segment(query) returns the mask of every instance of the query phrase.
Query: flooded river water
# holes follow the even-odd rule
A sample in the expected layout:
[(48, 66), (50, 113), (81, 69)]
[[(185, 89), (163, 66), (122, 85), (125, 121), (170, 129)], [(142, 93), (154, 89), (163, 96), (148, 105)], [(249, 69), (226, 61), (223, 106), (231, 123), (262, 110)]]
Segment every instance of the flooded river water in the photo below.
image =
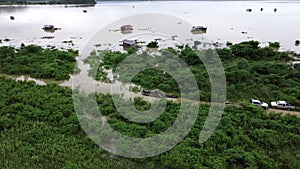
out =
[[(186, 21), (193, 25), (201, 25), (205, 26), (209, 29), (205, 35), (211, 41), (225, 44), (228, 41), (233, 43), (251, 39), (260, 41), (263, 45), (271, 41), (276, 41), (281, 42), (281, 50), (291, 50), (300, 52), (300, 47), (295, 46), (295, 40), (300, 39), (300, 3), (297, 1), (279, 1), (275, 2), (265, 1), (165, 1), (140, 1), (120, 2), (116, 1), (112, 2), (106, 2), (99, 2), (93, 7), (74, 7), (62, 5), (0, 6), (0, 38), (2, 41), (2, 45), (11, 45), (18, 46), (22, 43), (29, 44), (50, 45), (57, 46), (61, 48), (74, 48), (80, 50), (98, 30), (115, 21), (121, 18), (137, 14), (147, 13), (166, 14), (177, 17)], [(60, 29), (53, 33), (49, 32), (44, 32), (41, 28), (47, 24), (51, 24)], [(247, 8), (252, 8), (252, 12), (246, 12)], [(15, 20), (11, 20), (10, 16), (14, 16)], [(7, 43), (2, 39), (10, 39)], [(87, 10), (86, 14), (82, 10)], [(273, 12), (276, 7), (277, 11)]]

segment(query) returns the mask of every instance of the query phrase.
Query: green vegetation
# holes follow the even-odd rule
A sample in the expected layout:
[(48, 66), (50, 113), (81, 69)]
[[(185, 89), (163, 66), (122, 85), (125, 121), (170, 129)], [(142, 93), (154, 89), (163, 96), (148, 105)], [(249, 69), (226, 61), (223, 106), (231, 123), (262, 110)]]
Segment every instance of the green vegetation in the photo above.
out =
[(234, 44), (231, 42), (226, 42), (226, 46), (230, 47), (231, 46)]
[[(300, 167), (300, 118), (290, 115), (268, 114), (261, 108), (242, 101), (253, 97), (266, 101), (281, 99), (290, 101), (300, 105), (300, 66), (296, 65), (294, 70), (290, 69), (287, 63), (297, 54), (289, 52), (278, 52), (269, 47), (260, 48), (258, 42), (249, 41), (216, 50), (223, 63), (227, 79), (228, 98), (233, 101), (241, 101), (240, 106), (227, 106), (218, 127), (210, 138), (203, 145), (198, 142), (200, 133), (210, 110), (208, 105), (200, 105), (197, 119), (191, 130), (181, 143), (170, 150), (158, 156), (140, 159), (130, 159), (113, 155), (99, 148), (85, 133), (82, 129), (75, 113), (71, 89), (52, 83), (45, 86), (40, 86), (31, 81), (26, 82), (0, 77), (0, 168), (61, 168), (65, 169), (74, 168), (111, 168), (120, 169), (127, 168), (172, 169), (190, 168), (219, 169), (231, 168), (242, 169), (246, 168), (287, 169), (294, 169)], [(178, 57), (184, 61), (195, 75), (202, 100), (210, 100), (210, 86), (208, 76), (204, 65), (200, 59), (209, 57), (214, 51), (210, 50), (197, 51), (188, 46), (181, 46), (176, 49), (170, 48), (161, 50), (162, 56), (151, 56), (146, 52), (140, 54), (127, 52), (95, 51), (85, 62), (91, 65), (90, 75), (99, 80), (108, 81), (106, 70), (111, 69), (116, 72), (118, 65), (131, 54), (139, 58), (129, 58), (129, 62), (136, 61), (136, 67), (125, 67), (124, 73), (132, 71), (137, 67), (143, 66), (142, 62), (152, 65), (165, 62), (172, 66), (168, 59)], [(75, 65), (76, 51), (61, 51), (51, 48), (44, 49), (40, 47), (29, 45), (18, 49), (11, 47), (0, 47), (0, 73), (16, 75), (22, 74), (38, 78), (68, 79)], [(91, 94), (83, 97), (95, 98), (101, 113), (107, 117), (107, 121), (114, 129), (127, 136), (146, 138), (154, 136), (168, 129), (176, 119), (181, 105), (173, 102), (169, 101), (162, 115), (150, 123), (135, 123), (124, 118), (118, 111), (115, 106), (111, 95)], [(139, 73), (133, 78), (133, 82), (147, 89), (160, 89), (168, 93), (179, 94), (178, 86), (172, 76), (157, 69), (151, 68)], [(127, 100), (121, 100), (122, 105), (133, 104), (136, 109), (144, 111), (149, 109), (151, 104), (140, 98), (135, 98), (132, 102)], [(129, 82), (126, 77), (120, 77), (120, 81)], [(140, 87), (132, 87), (132, 91), (138, 92)]]
[[(217, 129), (209, 140), (202, 144), (197, 141), (208, 112), (208, 105), (201, 105), (196, 123), (190, 132), (182, 142), (169, 151), (157, 156), (141, 159), (131, 159), (113, 156), (101, 149), (91, 141), (81, 128), (74, 112), (71, 89), (59, 87), (56, 83), (45, 86), (39, 86), (32, 82), (17, 82), (10, 79), (0, 78), (0, 168), (92, 168), (113, 168), (117, 169), (130, 168), (168, 169), (189, 168), (211, 168), (215, 169), (230, 168), (247, 168), (294, 169), (300, 166), (300, 119), (290, 115), (282, 116), (278, 114), (266, 114), (261, 108), (250, 105), (245, 105), (239, 108), (235, 107), (227, 107)], [(180, 105), (169, 101), (164, 113), (152, 123), (142, 124), (130, 122), (117, 112), (110, 95), (96, 95), (97, 102), (102, 113), (107, 116), (109, 124), (118, 131), (129, 136), (146, 137), (155, 135), (168, 128), (176, 118)], [(149, 104), (137, 97), (134, 101), (134, 106), (141, 111), (149, 109)]]
[(158, 42), (156, 41), (152, 41), (148, 43), (147, 46), (149, 48), (158, 48), (159, 46), (158, 47)]
[(138, 48), (136, 47), (129, 47), (124, 49), (129, 53), (127, 54), (132, 54), (137, 52), (138, 50)]
[[(300, 106), (300, 76), (299, 65), (297, 65), (295, 70), (290, 70), (288, 62), (293, 60), (293, 56), (298, 55), (291, 52), (283, 52), (275, 51), (270, 47), (259, 47), (259, 43), (255, 41), (250, 41), (232, 45), (228, 48), (217, 49), (216, 51), (221, 59), (225, 70), (227, 85), (227, 98), (232, 101), (248, 100), (251, 98), (256, 98), (268, 102), (276, 100), (286, 100), (293, 103), (298, 107)], [(176, 49), (169, 48), (161, 50), (162, 56), (157, 56), (153, 62), (150, 58), (154, 58), (146, 53), (139, 54), (135, 62), (140, 63), (148, 63), (151, 65), (167, 62), (168, 58), (173, 58), (169, 55), (175, 55), (182, 59), (189, 67), (194, 74), (198, 84), (201, 100), (210, 101), (210, 83), (206, 69), (200, 58), (208, 57), (214, 53), (211, 49), (205, 50), (197, 51), (188, 46)], [(177, 96), (180, 96), (179, 89), (175, 80), (169, 74), (165, 73), (160, 70), (151, 68), (142, 71), (133, 78), (132, 82), (146, 89), (159, 89), (167, 93), (172, 93)], [(91, 64), (92, 69), (89, 76), (94, 76), (98, 80), (105, 79), (105, 74), (100, 74), (107, 69), (112, 69), (115, 73), (117, 66), (129, 55), (126, 53), (105, 51), (100, 54), (91, 56), (86, 62)], [(130, 72), (135, 68), (129, 67), (122, 72)], [(92, 60), (101, 60), (104, 62), (95, 62)], [(120, 80), (126, 81), (126, 79), (120, 77)], [(141, 66), (138, 63), (135, 67)]]
[(0, 47), (0, 64), (1, 62), (0, 72), (1, 74), (14, 75), (30, 75), (31, 77), (48, 79), (63, 80), (69, 79), (69, 74), (73, 73), (76, 62), (75, 58), (78, 54), (78, 52), (73, 50), (63, 51), (51, 48), (43, 48), (38, 46), (30, 45), (28, 46), (23, 46), (19, 49), (11, 47), (6, 46)]
[(269, 42), (269, 46), (270, 48), (279, 49), (280, 47), (280, 43), (278, 42)]

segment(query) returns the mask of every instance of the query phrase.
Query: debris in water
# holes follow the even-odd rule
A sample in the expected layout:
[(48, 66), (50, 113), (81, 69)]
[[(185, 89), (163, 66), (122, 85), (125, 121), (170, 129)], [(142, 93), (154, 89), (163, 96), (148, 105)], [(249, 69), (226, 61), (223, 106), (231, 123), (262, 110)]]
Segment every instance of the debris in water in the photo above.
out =
[(44, 36), (40, 39), (54, 39), (56, 37), (52, 36)]
[(61, 42), (64, 43), (73, 43), (73, 41), (72, 40), (66, 41), (67, 40)]
[(174, 35), (173, 34), (172, 39), (174, 42), (175, 38), (179, 37), (177, 36), (179, 35)]

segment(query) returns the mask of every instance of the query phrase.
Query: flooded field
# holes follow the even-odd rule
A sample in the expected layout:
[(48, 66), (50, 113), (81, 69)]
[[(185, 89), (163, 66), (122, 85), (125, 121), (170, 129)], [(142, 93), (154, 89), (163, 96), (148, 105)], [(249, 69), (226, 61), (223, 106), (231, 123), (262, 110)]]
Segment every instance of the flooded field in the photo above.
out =
[[(291, 50), (300, 53), (300, 47), (295, 45), (295, 41), (300, 39), (300, 29), (297, 28), (300, 24), (300, 3), (293, 1), (278, 2), (256, 1), (245, 2), (231, 1), (187, 1), (183, 2), (173, 1), (151, 1), (137, 2), (100, 2), (93, 7), (76, 7), (60, 5), (42, 5), (22, 6), (18, 5), (8, 6), (0, 6), (0, 45), (20, 46), (23, 42), (26, 45), (31, 44), (35, 44), (43, 46), (54, 46), (63, 49), (71, 49), (79, 50), (81, 56), (77, 58), (78, 67), (82, 70), (78, 75), (72, 75), (70, 80), (62, 82), (55, 81), (62, 86), (73, 87), (74, 79), (81, 79), (80, 86), (91, 91), (80, 91), (87, 93), (98, 91), (102, 93), (110, 93), (121, 90), (128, 91), (130, 85), (117, 82), (111, 84), (95, 81), (88, 75), (89, 65), (83, 63), (84, 58), (88, 56), (91, 50), (85, 47), (92, 47), (96, 49), (108, 49), (119, 50), (123, 48), (119, 44), (123, 39), (128, 38), (135, 39), (141, 42), (142, 49), (145, 49), (146, 42), (156, 39), (160, 44), (160, 48), (163, 48), (187, 43), (192, 45), (200, 41), (202, 45), (211, 44), (222, 47), (228, 42), (236, 43), (247, 40), (256, 40), (260, 42), (262, 46), (266, 45), (270, 42), (280, 42), (281, 46), (280, 50)], [(23, 76), (13, 77), (17, 80), (31, 80), (42, 86), (49, 82), (42, 80)], [(207, 27), (207, 32), (198, 34), (190, 31), (193, 25), (199, 25)], [(134, 28), (124, 31), (120, 30), (121, 25), (131, 24)], [(54, 25), (56, 29), (50, 31), (42, 29), (46, 25)], [(128, 99), (137, 95), (131, 92), (126, 94)], [(159, 17), (160, 14), (165, 17)], [(113, 76), (110, 71), (110, 76)]]

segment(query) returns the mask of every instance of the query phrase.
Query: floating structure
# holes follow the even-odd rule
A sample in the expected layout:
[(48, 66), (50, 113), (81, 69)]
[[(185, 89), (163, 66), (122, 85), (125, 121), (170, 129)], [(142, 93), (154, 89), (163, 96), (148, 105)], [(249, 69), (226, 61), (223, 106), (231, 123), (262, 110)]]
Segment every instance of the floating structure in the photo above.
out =
[(122, 41), (122, 46), (125, 47), (138, 47), (137, 42), (137, 40), (130, 40), (126, 39)]
[(42, 29), (46, 32), (54, 33), (55, 31), (63, 29), (61, 28), (56, 28), (52, 25), (44, 25), (44, 27)]
[(132, 33), (133, 27), (132, 25), (125, 25), (121, 26), (121, 33), (124, 34), (128, 34)]
[(207, 31), (207, 27), (201, 26), (193, 26), (191, 31), (193, 34), (206, 33)]
[(52, 25), (43, 25), (45, 26), (41, 29), (46, 30), (54, 30), (54, 26)]
[(124, 25), (122, 26), (121, 27), (121, 31), (132, 30), (133, 30), (133, 26), (131, 25)]

